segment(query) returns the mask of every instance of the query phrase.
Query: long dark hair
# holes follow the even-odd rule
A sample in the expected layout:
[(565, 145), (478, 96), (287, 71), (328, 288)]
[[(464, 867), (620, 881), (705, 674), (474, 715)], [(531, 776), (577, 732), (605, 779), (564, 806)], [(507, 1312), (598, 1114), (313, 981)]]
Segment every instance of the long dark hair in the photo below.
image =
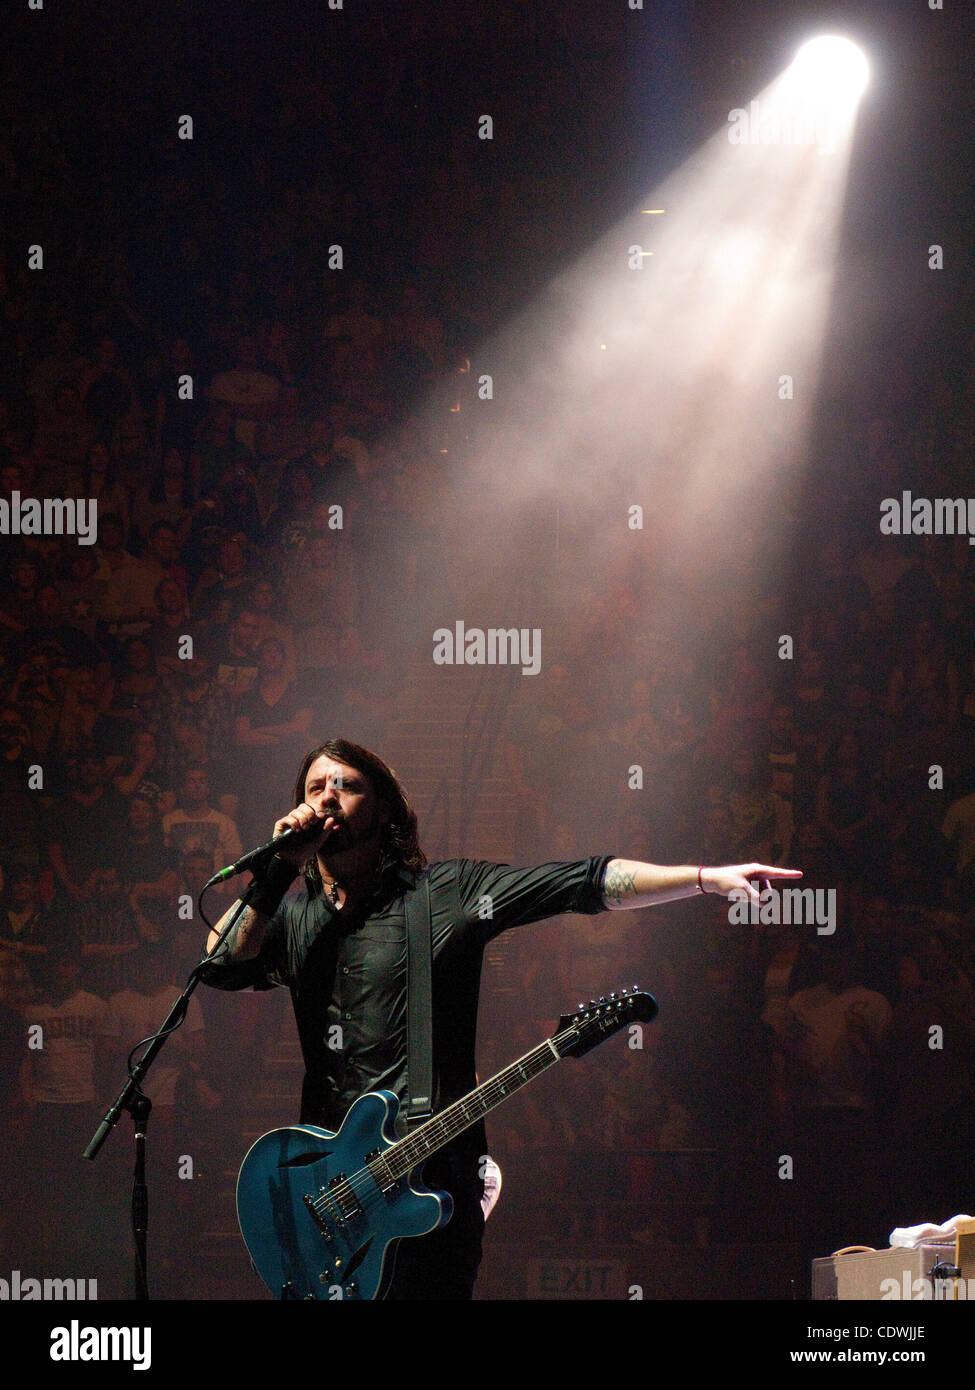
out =
[[(419, 872), (428, 861), (419, 845), (417, 818), (395, 773), (383, 760), (366, 748), (343, 739), (334, 739), (319, 745), (305, 755), (296, 778), (293, 804), (297, 806), (305, 800), (305, 782), (309, 768), (318, 758), (325, 756), (354, 768), (367, 778), (373, 791), (389, 812), (390, 820), (382, 829), (379, 873), (381, 877), (398, 868)], [(312, 894), (322, 892), (322, 882), (315, 853), (302, 867), (308, 889)]]

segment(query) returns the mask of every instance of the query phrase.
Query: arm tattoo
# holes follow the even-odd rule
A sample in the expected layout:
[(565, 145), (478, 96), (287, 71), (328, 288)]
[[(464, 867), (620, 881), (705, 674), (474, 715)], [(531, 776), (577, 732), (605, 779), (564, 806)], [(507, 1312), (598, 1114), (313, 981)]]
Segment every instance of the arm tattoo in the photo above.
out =
[(634, 874), (619, 868), (608, 867), (604, 877), (603, 890), (605, 898), (619, 905), (624, 894), (636, 891)]
[(262, 928), (264, 919), (249, 905), (233, 925), (212, 959), (216, 961), (232, 961), (243, 944), (246, 948), (248, 935), (254, 935), (255, 929)]

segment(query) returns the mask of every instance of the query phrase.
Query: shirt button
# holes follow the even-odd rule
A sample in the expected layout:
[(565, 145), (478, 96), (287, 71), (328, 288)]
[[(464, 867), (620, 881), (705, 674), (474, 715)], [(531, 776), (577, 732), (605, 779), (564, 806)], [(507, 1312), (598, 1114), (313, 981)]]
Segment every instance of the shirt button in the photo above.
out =
[(348, 975), (350, 972), (350, 968), (347, 966), (343, 966), (342, 971), (343, 975)]
[(346, 1011), (344, 1016), (347, 1021), (352, 1019), (353, 1015), (350, 1011)]

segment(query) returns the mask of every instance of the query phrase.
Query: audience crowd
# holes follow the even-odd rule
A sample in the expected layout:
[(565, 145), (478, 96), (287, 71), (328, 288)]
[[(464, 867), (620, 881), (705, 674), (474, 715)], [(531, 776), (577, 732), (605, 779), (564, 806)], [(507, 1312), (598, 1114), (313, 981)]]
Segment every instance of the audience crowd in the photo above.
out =
[[(445, 596), (443, 496), (468, 443), (469, 351), (518, 299), (517, 258), (531, 242), (532, 206), (525, 204), (522, 244), (492, 250), (480, 215), (497, 195), (512, 226), (523, 194), (545, 201), (545, 179), (526, 162), (523, 187), (475, 170), (471, 150), (456, 139), (406, 212), (408, 253), (383, 188), (404, 147), (392, 141), (350, 182), (329, 132), (329, 93), (307, 70), (282, 77), (266, 120), (238, 110), (204, 179), (175, 139), (141, 167), (145, 116), (105, 97), (83, 160), (77, 124), (31, 116), (0, 147), (0, 201), (15, 212), (0, 268), (0, 496), (98, 499), (97, 539), (5, 534), (0, 552), (0, 756), (4, 833), (0, 862), (0, 1027), (5, 1165), (28, 1173), (32, 1202), (0, 1216), (13, 1265), (84, 1257), (109, 1200), (89, 1170), (65, 1169), (93, 1128), (124, 1051), (163, 1017), (166, 989), (197, 960), (203, 934), (195, 899), (206, 877), (267, 836), (305, 747), (338, 734), (384, 752), (409, 664), (430, 659), (427, 614)], [(648, 624), (653, 577), (629, 570), (606, 590), (593, 581), (570, 627), (492, 733), (522, 861), (609, 852), (666, 863), (761, 861), (799, 866), (833, 925), (731, 922), (725, 902), (694, 900), (646, 913), (563, 919), (502, 938), (488, 964), (483, 1060), (510, 1061), (567, 1007), (637, 979), (661, 1001), (660, 1019), (531, 1088), (497, 1115), (491, 1134), (501, 1169), (544, 1153), (551, 1204), (510, 1196), (531, 1234), (553, 1242), (775, 1239), (815, 1255), (972, 1205), (962, 1156), (971, 1137), (974, 966), (970, 893), (975, 882), (975, 648), (970, 621), (975, 574), (967, 539), (882, 536), (876, 523), (881, 495), (908, 485), (933, 497), (961, 493), (975, 403), (971, 378), (907, 412), (896, 396), (848, 395), (829, 468), (858, 479), (840, 517), (821, 521), (777, 599), (753, 579), (710, 599), (708, 631), (681, 636)], [(227, 1114), (254, 1076), (220, 1060), (226, 1001), (200, 997), (155, 1086), (166, 1144), (180, 1155), (193, 1116)], [(315, 89), (324, 103), (309, 138), (322, 163), (294, 157), (298, 94)], [(684, 1183), (664, 1181), (653, 1154), (713, 1156)], [(12, 248), (44, 242), (42, 274)], [(254, 1018), (243, 1004), (246, 1061), (255, 1061)], [(347, 268), (325, 270), (331, 244), (344, 245)], [(50, 1204), (50, 1221), (23, 1224), (35, 1201)], [(794, 637), (792, 658), (777, 655), (781, 631)]]

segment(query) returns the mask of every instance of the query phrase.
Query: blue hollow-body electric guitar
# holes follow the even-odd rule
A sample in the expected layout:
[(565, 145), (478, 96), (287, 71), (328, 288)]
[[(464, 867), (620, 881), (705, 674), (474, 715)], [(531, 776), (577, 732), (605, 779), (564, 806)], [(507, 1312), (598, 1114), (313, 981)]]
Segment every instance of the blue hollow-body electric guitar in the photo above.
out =
[(237, 1181), (238, 1222), (256, 1271), (277, 1298), (308, 1300), (371, 1300), (383, 1298), (392, 1279), (397, 1241), (429, 1233), (449, 1220), (453, 1206), (449, 1194), (426, 1189), (421, 1180), (422, 1163), (522, 1087), (566, 1056), (580, 1057), (628, 1023), (653, 1020), (658, 1008), (652, 995), (636, 990), (596, 1001), (561, 1019), (556, 1034), (403, 1138), (395, 1136), (399, 1100), (389, 1091), (368, 1092), (351, 1106), (337, 1132), (309, 1125), (274, 1130), (256, 1141), (246, 1155)]

